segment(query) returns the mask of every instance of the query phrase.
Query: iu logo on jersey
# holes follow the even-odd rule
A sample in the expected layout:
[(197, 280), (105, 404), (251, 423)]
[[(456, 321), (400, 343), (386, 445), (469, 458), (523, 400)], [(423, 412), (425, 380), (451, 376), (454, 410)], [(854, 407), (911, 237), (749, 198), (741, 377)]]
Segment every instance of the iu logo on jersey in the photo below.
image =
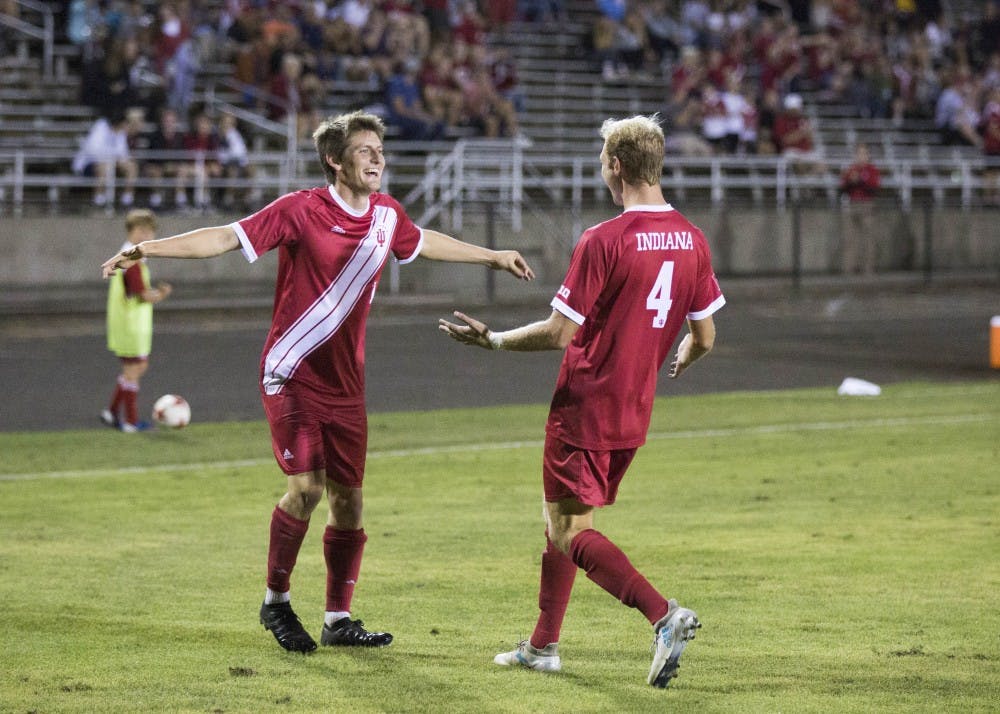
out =
[(387, 239), (385, 229), (380, 227), (376, 229), (376, 241), (380, 247), (384, 245)]

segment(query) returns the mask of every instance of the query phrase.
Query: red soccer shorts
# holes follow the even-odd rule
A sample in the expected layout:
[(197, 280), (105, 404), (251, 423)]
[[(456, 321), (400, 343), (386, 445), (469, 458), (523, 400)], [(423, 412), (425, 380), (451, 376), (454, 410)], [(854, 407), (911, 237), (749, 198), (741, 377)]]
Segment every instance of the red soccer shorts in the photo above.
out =
[(319, 395), (287, 385), (276, 395), (261, 395), (272, 438), (272, 448), (279, 466), (286, 475), (323, 471), (329, 479), (347, 487), (360, 488), (363, 482), (367, 445), (367, 417), (364, 403), (345, 404), (341, 401), (325, 399)]
[(543, 456), (543, 479), (544, 497), (547, 502), (554, 502), (571, 497), (584, 504), (596, 507), (610, 505), (615, 502), (619, 485), (636, 453), (636, 448), (605, 451), (595, 451), (578, 448), (547, 435), (545, 441)]

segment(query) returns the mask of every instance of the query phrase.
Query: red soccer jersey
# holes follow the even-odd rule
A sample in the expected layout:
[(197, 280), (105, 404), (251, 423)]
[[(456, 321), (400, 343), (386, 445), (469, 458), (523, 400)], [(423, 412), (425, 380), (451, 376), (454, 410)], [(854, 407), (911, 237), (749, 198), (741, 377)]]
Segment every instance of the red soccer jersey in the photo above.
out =
[(619, 216), (585, 231), (574, 251), (566, 277), (551, 306), (581, 326), (564, 354), (546, 429), (548, 434), (577, 447), (593, 450), (634, 448), (644, 444), (655, 395), (657, 375), (686, 319), (704, 319), (726, 304), (711, 265), (710, 249), (701, 231), (670, 206), (633, 206)]
[(989, 102), (983, 110), (981, 122), (981, 127), (983, 138), (983, 149), (985, 154), (989, 156), (996, 156), (1000, 155), (1000, 103), (994, 102)]
[(385, 194), (372, 193), (366, 211), (358, 212), (346, 204), (330, 186), (295, 192), (282, 196), (258, 212), (233, 224), (246, 258), (252, 262), (269, 249), (280, 248), (272, 324), (265, 343), (261, 363), (261, 387), (266, 394), (277, 394), (290, 380), (330, 398), (354, 402), (364, 401), (364, 359), (365, 323), (381, 271), (391, 251), (400, 262), (409, 262), (419, 254), (423, 235), (396, 200)]
[(854, 163), (845, 170), (841, 177), (841, 188), (852, 201), (871, 201), (881, 184), (881, 175), (879, 169), (868, 161), (867, 163)]
[[(811, 134), (808, 130), (809, 126), (807, 118), (801, 114), (787, 113), (781, 113), (776, 117), (773, 132), (774, 139), (781, 150), (794, 149), (807, 152), (813, 150), (813, 142)], [(791, 135), (805, 131), (795, 138)]]

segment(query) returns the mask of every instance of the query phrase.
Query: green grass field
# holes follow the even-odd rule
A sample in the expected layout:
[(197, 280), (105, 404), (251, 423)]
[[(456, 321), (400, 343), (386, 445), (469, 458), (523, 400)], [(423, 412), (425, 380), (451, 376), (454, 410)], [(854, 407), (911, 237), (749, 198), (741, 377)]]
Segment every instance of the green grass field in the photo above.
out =
[[(597, 524), (665, 594), (698, 611), (704, 626), (685, 654), (679, 677), (667, 691), (645, 686), (652, 631), (639, 613), (626, 609), (580, 574), (560, 644), (564, 671), (553, 675), (494, 667), (492, 655), (529, 635), (534, 624), (542, 538), (540, 463), (545, 406), (372, 415), (366, 498), (367, 549), (354, 614), (396, 635), (391, 647), (375, 651), (322, 650), (309, 657), (284, 653), (258, 624), (270, 510), (283, 490), (263, 423), (197, 424), (178, 432), (126, 435), (105, 431), (0, 434), (0, 588), (3, 636), (0, 651), (0, 711), (382, 712), (941, 712), (996, 712), (1000, 700), (1000, 382), (891, 385), (879, 398), (839, 398), (829, 390), (724, 394), (660, 401), (649, 436), (623, 485), (617, 506), (598, 514)], [(293, 578), (293, 603), (317, 638), (323, 609), (322, 518), (317, 512)]]

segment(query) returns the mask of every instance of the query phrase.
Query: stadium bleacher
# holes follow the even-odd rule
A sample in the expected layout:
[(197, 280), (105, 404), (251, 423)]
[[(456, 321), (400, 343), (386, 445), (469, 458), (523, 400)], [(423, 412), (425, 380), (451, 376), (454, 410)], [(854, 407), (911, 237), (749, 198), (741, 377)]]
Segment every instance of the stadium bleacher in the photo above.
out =
[[(517, 62), (527, 110), (520, 116), (520, 150), (524, 163), (534, 164), (535, 186), (566, 179), (580, 159), (588, 163), (582, 181), (591, 188), (597, 180), (593, 167), (601, 144), (595, 129), (605, 117), (663, 111), (667, 101), (668, 81), (660, 72), (646, 72), (606, 82), (586, 48), (597, 7), (586, 0), (567, 1), (568, 21), (553, 23), (516, 22), (488, 38), (488, 43), (509, 48)], [(5, 80), (0, 88), (0, 209), (15, 202), (18, 211), (37, 205), (58, 211), (86, 205), (86, 191), (79, 191), (74, 204), (61, 189), (84, 188), (90, 181), (70, 174), (68, 161), (97, 115), (94, 109), (81, 105), (77, 47), (56, 41), (46, 52), (37, 38), (22, 36), (7, 25), (13, 51), (0, 60)], [(832, 199), (836, 174), (849, 159), (855, 142), (864, 141), (871, 145), (874, 157), (886, 167), (889, 187), (899, 187), (899, 176), (941, 179), (944, 187), (932, 194), (936, 197), (954, 186), (955, 175), (973, 182), (960, 195), (975, 196), (983, 158), (973, 147), (942, 147), (932, 121), (912, 118), (898, 124), (883, 118), (859, 118), (851, 105), (806, 95), (808, 112), (815, 124), (820, 150), (829, 164), (830, 178), (817, 184)], [(784, 170), (779, 161), (750, 161), (741, 157), (724, 157), (724, 169), (713, 168), (718, 162), (680, 158), (674, 158), (664, 181), (680, 190), (697, 191), (707, 186), (714, 201), (738, 193), (750, 184), (770, 186), (769, 195), (776, 195), (775, 184)], [(286, 136), (273, 130), (252, 144), (260, 152), (258, 178), (267, 193), (317, 175), (309, 143), (281, 148)], [(393, 191), (407, 193), (419, 185), (430, 154), (448, 153), (465, 134), (457, 133), (442, 142), (393, 142)], [(233, 81), (232, 64), (216, 60), (204, 63), (198, 76), (194, 99), (216, 106), (241, 107), (241, 90)], [(327, 80), (322, 107), (324, 114), (379, 104), (382, 90), (374, 83)], [(43, 6), (25, 1), (19, 22), (45, 27)], [(953, 13), (976, 13), (977, 3), (952, 3)], [(552, 166), (553, 156), (563, 158), (561, 167)], [(758, 199), (765, 193), (751, 192)]]

